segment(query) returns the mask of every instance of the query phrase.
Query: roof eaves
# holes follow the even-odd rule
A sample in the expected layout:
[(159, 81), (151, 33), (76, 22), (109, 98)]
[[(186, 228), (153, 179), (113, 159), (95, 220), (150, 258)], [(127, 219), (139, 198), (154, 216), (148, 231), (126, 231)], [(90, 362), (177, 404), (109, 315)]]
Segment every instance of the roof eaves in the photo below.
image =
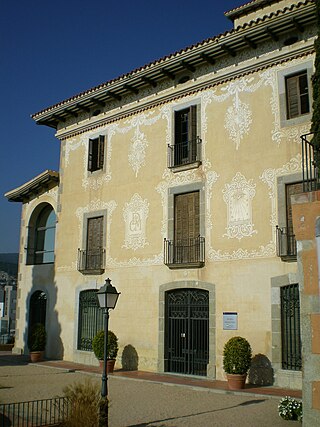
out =
[(34, 194), (35, 191), (39, 192), (40, 189), (44, 189), (50, 184), (54, 184), (58, 185), (59, 181), (59, 173), (55, 171), (50, 170), (46, 170), (37, 176), (27, 182), (16, 188), (4, 194), (8, 201), (17, 202), (21, 202), (27, 199), (31, 195), (29, 194)]
[[(207, 44), (213, 44), (219, 41), (256, 25), (293, 9), (309, 3), (314, 3), (314, 0), (304, 0), (286, 7), (282, 9), (251, 21), (242, 25), (213, 37), (208, 38), (198, 43), (191, 45), (173, 53), (165, 56), (145, 65), (140, 67), (109, 81), (105, 82), (69, 98), (31, 115), (32, 118), (37, 122), (52, 111), (66, 106), (72, 104), (76, 101), (80, 102), (90, 98), (91, 96), (108, 89), (112, 90), (116, 84), (121, 84), (121, 81), (129, 79), (144, 72), (146, 74), (154, 68), (161, 66), (168, 65), (178, 57), (182, 55), (188, 55)], [(260, 0), (262, 2), (275, 2), (279, 0)], [(253, 1), (246, 4), (250, 5), (259, 1), (259, 0), (255, 0)]]

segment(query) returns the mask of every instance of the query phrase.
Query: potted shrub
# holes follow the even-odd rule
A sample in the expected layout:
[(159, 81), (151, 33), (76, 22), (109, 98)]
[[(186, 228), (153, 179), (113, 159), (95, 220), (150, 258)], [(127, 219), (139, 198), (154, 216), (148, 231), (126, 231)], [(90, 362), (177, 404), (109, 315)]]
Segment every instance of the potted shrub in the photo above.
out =
[[(113, 332), (109, 330), (108, 333), (107, 361), (107, 372), (112, 373), (114, 368), (115, 362), (118, 352), (118, 338)], [(92, 347), (95, 355), (99, 361), (101, 367), (103, 366), (104, 350), (104, 337), (105, 335), (103, 330), (97, 333), (92, 342)]]
[(236, 336), (238, 337), (233, 337), (225, 344), (223, 354), (223, 367), (227, 375), (228, 384), (229, 388), (233, 390), (238, 389), (244, 388), (247, 374), (251, 363), (252, 353), (251, 347), (249, 343), (245, 338)]
[(45, 327), (42, 323), (38, 323), (34, 325), (33, 326), (29, 332), (28, 339), (28, 346), (30, 354), (31, 362), (37, 362), (42, 360), (46, 344), (46, 337), (47, 339)]

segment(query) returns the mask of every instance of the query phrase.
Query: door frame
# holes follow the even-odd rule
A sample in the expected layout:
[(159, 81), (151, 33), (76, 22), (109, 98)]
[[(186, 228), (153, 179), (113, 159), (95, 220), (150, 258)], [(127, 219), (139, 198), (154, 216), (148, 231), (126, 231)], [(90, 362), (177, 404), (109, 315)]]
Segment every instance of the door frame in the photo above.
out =
[(172, 282), (160, 285), (159, 292), (159, 319), (158, 342), (158, 372), (164, 373), (165, 339), (165, 295), (166, 291), (182, 289), (194, 289), (205, 290), (209, 292), (209, 362), (207, 366), (207, 374), (206, 378), (212, 379), (216, 379), (216, 314), (215, 291), (215, 285), (211, 283), (199, 281), (190, 280), (188, 281), (182, 281)]

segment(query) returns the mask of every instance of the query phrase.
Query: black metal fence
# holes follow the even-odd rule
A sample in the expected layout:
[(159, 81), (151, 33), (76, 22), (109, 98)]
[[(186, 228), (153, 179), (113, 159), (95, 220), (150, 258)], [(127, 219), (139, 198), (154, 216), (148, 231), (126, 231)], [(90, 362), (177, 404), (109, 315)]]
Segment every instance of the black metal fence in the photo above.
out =
[(78, 249), (78, 271), (83, 272), (103, 272), (105, 267), (105, 249), (101, 248), (99, 249), (90, 251)]
[(168, 167), (171, 168), (175, 167), (189, 164), (201, 161), (201, 148), (202, 140), (197, 136), (195, 139), (173, 145), (168, 145)]
[(301, 370), (302, 366), (301, 345), (300, 318), (300, 307), (299, 284), (292, 284), (281, 287), (281, 320), (282, 342), (282, 368), (289, 370)]
[(319, 168), (317, 165), (317, 160), (320, 161), (320, 149), (314, 146), (312, 140), (314, 136), (314, 133), (309, 133), (301, 136), (302, 148), (302, 158), (303, 180), (303, 188), (304, 192), (314, 191), (320, 188)]
[(282, 227), (276, 226), (276, 230), (277, 252), (277, 256), (287, 259), (292, 259), (293, 261), (297, 259), (297, 248), (295, 235), (292, 233), (288, 233), (288, 231), (286, 227)]
[(200, 236), (196, 238), (182, 239), (177, 241), (164, 239), (164, 263), (167, 265), (177, 265), (194, 264), (200, 266), (204, 265), (205, 259), (205, 238)]
[(53, 426), (57, 426), (65, 420), (68, 415), (69, 405), (67, 398), (63, 397), (58, 397), (56, 398), (39, 400), (13, 403), (0, 404), (0, 427), (30, 427)]

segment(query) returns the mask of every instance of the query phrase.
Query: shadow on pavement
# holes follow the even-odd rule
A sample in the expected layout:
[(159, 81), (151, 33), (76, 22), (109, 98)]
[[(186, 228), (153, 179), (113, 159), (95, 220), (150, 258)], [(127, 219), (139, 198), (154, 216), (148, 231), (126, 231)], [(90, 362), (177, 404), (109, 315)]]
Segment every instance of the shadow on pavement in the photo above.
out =
[[(154, 423), (158, 423), (176, 420), (178, 419), (189, 418), (195, 416), (203, 415), (221, 411), (232, 409), (241, 406), (247, 406), (262, 403), (266, 401), (266, 399), (257, 399), (255, 400), (249, 400), (236, 405), (231, 406), (224, 408), (216, 409), (211, 411), (207, 411), (176, 417), (168, 418), (160, 420), (156, 420), (145, 423), (130, 425), (126, 426), (129, 427), (151, 427)], [(159, 425), (156, 427), (165, 427), (160, 425)]]
[(20, 366), (27, 365), (29, 362), (29, 356), (23, 355), (17, 355), (9, 353), (1, 354), (1, 351), (0, 354), (0, 366)]

